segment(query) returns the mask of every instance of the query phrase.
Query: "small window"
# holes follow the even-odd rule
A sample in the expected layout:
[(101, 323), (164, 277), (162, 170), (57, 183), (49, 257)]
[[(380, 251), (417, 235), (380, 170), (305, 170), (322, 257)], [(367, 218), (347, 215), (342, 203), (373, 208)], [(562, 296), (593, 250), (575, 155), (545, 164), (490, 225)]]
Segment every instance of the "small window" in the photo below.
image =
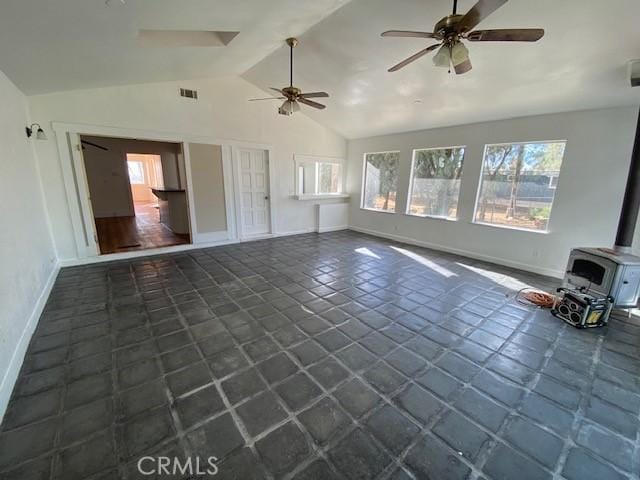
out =
[(335, 163), (317, 163), (318, 194), (335, 194), (340, 193), (341, 175), (342, 165)]
[(409, 215), (437, 217), (451, 219), (457, 219), (458, 203), (465, 147), (451, 147), (445, 148), (414, 150), (407, 211)]
[(476, 203), (475, 222), (538, 231), (547, 231), (558, 180), (565, 150), (566, 141), (550, 142), (521, 143), (486, 145), (485, 150), (479, 195)]
[(299, 197), (325, 195), (338, 195), (343, 193), (342, 189), (343, 185), (343, 166), (342, 161), (334, 161), (326, 157), (302, 156), (296, 156), (296, 193)]
[(365, 155), (364, 180), (362, 202), (362, 208), (388, 212), (395, 212), (396, 205), (398, 174), (400, 152), (382, 152), (378, 153), (370, 153)]
[(145, 184), (144, 166), (142, 161), (127, 161), (130, 183), (133, 184)]

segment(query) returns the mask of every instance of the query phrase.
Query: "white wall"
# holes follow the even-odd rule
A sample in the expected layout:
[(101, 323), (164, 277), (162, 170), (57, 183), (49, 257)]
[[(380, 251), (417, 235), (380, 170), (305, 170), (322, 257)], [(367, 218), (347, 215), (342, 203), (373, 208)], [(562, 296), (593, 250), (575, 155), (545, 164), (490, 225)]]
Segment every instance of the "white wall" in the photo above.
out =
[[(251, 98), (265, 96), (265, 92), (238, 77), (196, 80), (195, 81), (134, 85), (40, 95), (29, 98), (32, 117), (47, 126), (53, 121), (138, 129), (203, 136), (214, 138), (272, 144), (276, 170), (276, 191), (272, 193), (272, 199), (278, 211), (274, 231), (281, 234), (314, 230), (314, 202), (294, 200), (294, 154), (310, 154), (340, 157), (346, 156), (346, 142), (343, 137), (302, 115), (286, 117), (277, 114), (277, 101), (247, 102)], [(61, 259), (74, 259), (77, 254), (56, 145), (53, 141), (37, 144), (38, 154), (43, 177), (47, 179), (44, 185), (46, 201), (50, 212), (57, 251)], [(195, 101), (178, 96), (179, 87), (198, 89), (199, 100)]]
[(228, 227), (226, 212), (223, 169), (222, 148), (218, 145), (213, 145), (189, 143), (188, 147), (192, 172), (194, 208), (198, 234), (205, 234), (215, 232), (226, 231)]
[[(614, 240), (632, 149), (638, 108), (620, 108), (545, 115), (353, 140), (348, 143), (348, 191), (351, 195), (350, 224), (352, 228), (545, 274), (561, 276), (571, 247), (580, 246), (612, 246)], [(567, 139), (566, 151), (549, 225), (549, 233), (537, 233), (473, 224), (472, 220), (481, 167), (484, 145), (490, 143)], [(467, 145), (463, 170), (458, 221), (411, 217), (401, 213), (391, 214), (360, 210), (363, 155), (369, 152), (399, 150), (401, 157), (398, 191), (398, 212), (405, 212), (408, 189), (412, 150), (416, 148), (456, 146)]]
[(36, 139), (27, 139), (24, 127), (31, 123), (27, 111), (27, 101), (21, 92), (0, 71), (0, 96), (2, 103), (0, 110), (0, 164), (2, 168), (0, 182), (0, 307), (0, 421), (4, 413), (27, 347), (57, 270), (57, 264), (47, 217), (44, 209), (39, 176), (32, 146)]

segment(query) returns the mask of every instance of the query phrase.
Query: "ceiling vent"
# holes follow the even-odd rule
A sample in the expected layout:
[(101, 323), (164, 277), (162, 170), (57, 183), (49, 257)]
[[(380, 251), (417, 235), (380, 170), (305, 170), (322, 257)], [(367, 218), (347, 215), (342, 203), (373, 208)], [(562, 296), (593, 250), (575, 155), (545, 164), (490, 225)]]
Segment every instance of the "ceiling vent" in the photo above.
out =
[(196, 90), (180, 88), (180, 96), (183, 97), (192, 99), (196, 100), (198, 97), (198, 93)]
[(225, 47), (240, 33), (236, 31), (215, 31), (165, 30), (143, 29), (138, 31), (138, 44), (144, 47)]

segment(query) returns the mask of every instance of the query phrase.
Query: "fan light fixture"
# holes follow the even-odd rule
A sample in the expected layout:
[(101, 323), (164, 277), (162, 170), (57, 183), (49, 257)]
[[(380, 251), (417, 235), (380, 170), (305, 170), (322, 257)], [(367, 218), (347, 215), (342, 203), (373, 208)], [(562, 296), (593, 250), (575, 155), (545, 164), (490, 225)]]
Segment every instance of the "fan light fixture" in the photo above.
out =
[(286, 42), (290, 50), (289, 86), (280, 89), (272, 87), (270, 88), (281, 96), (273, 97), (251, 99), (248, 101), (276, 100), (285, 100), (283, 104), (278, 108), (278, 113), (282, 115), (289, 116), (296, 112), (300, 111), (300, 103), (319, 110), (323, 110), (326, 106), (310, 99), (315, 98), (328, 98), (329, 94), (325, 92), (310, 92), (304, 93), (298, 88), (293, 86), (293, 49), (298, 45), (298, 40), (294, 38), (288, 38)]
[(296, 112), (300, 110), (300, 108), (299, 104), (295, 101), (290, 100), (286, 100), (282, 105), (279, 110), (279, 113), (289, 116)]
[(423, 49), (390, 68), (388, 72), (396, 72), (433, 51), (438, 50), (433, 59), (435, 65), (439, 67), (448, 68), (452, 66), (456, 74), (460, 75), (468, 72), (472, 69), (469, 53), (462, 41), (481, 42), (536, 42), (544, 36), (544, 29), (539, 28), (475, 30), (476, 26), (496, 10), (505, 4), (509, 0), (480, 0), (465, 14), (458, 14), (457, 9), (458, 0), (453, 0), (453, 9), (451, 14), (441, 19), (434, 27), (432, 32), (397, 30), (390, 30), (382, 33), (382, 37), (413, 38), (434, 39), (438, 42)]
[(454, 66), (458, 66), (465, 62), (469, 60), (469, 52), (466, 46), (462, 42), (458, 41), (453, 46), (451, 49), (451, 61)]
[(435, 66), (445, 68), (449, 68), (451, 60), (450, 50), (447, 45), (443, 45), (438, 51), (436, 55), (433, 58), (433, 62)]
[(35, 134), (37, 140), (47, 140), (47, 138), (46, 134), (39, 124), (35, 123), (31, 124), (33, 125), (25, 127), (26, 135), (30, 139), (34, 133), (34, 127), (37, 127)]

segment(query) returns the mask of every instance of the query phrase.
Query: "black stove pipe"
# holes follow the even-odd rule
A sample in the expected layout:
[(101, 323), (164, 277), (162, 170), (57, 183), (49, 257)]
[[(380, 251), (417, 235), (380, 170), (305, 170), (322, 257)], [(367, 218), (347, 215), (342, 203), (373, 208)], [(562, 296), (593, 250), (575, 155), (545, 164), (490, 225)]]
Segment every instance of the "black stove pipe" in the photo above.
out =
[(619, 221), (615, 244), (616, 248), (622, 250), (629, 250), (632, 245), (634, 234), (640, 208), (640, 111), (636, 131), (635, 140), (631, 160), (624, 198)]

